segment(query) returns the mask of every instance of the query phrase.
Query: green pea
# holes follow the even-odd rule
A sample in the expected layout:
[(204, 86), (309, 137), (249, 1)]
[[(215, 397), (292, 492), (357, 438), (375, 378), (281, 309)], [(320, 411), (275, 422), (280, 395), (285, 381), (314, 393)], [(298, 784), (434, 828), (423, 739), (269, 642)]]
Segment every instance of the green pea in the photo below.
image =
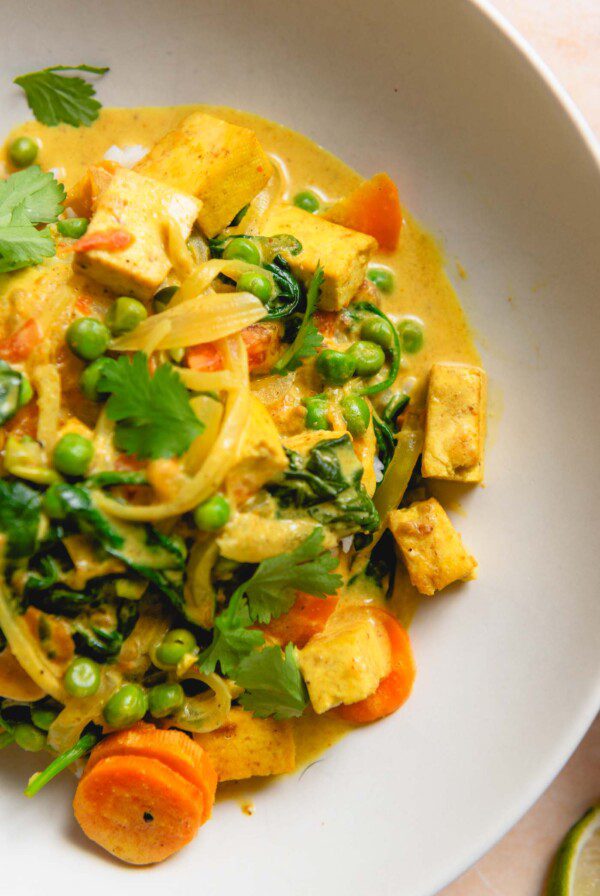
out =
[(160, 313), (167, 309), (169, 303), (177, 291), (179, 287), (175, 286), (169, 286), (159, 289), (154, 296), (153, 301), (154, 310), (156, 313)]
[(29, 380), (23, 373), (20, 386), (18, 401), (19, 407), (22, 407), (29, 403), (33, 396), (33, 390)]
[(250, 292), (263, 302), (267, 302), (272, 297), (272, 285), (271, 281), (267, 275), (256, 272), (246, 272), (239, 277), (237, 284), (237, 291)]
[(328, 418), (328, 404), (327, 400), (317, 396), (305, 399), (306, 415), (305, 424), (308, 429), (315, 430), (329, 430), (331, 427)]
[(85, 657), (77, 657), (71, 661), (64, 675), (64, 685), (67, 692), (71, 696), (80, 698), (85, 697), (92, 696), (97, 693), (100, 685), (100, 671), (97, 663), (90, 659)]
[(296, 194), (293, 199), (293, 204), (297, 207), (307, 212), (312, 213), (317, 212), (320, 206), (320, 202), (317, 196), (311, 190), (305, 190)]
[(223, 252), (223, 258), (230, 260), (239, 260), (256, 265), (260, 265), (261, 261), (261, 256), (259, 248), (256, 242), (245, 238), (235, 238), (230, 241)]
[(115, 300), (105, 317), (105, 323), (110, 329), (113, 335), (117, 336), (131, 331), (147, 318), (147, 311), (144, 305), (139, 301), (133, 298), (125, 296), (121, 296)]
[(27, 136), (22, 136), (15, 139), (10, 145), (9, 150), (9, 154), (11, 161), (16, 167), (23, 168), (32, 164), (35, 160), (38, 154), (38, 145), (35, 140)]
[(67, 218), (57, 222), (57, 228), (60, 234), (68, 238), (77, 239), (81, 238), (87, 231), (89, 224), (89, 220), (83, 217), (76, 218)]
[(393, 343), (394, 335), (393, 326), (389, 321), (374, 315), (365, 319), (362, 324), (360, 330), (360, 334), (362, 339), (379, 345), (385, 349), (390, 349)]
[(316, 363), (316, 368), (318, 372), (325, 381), (333, 385), (341, 385), (348, 381), (355, 373), (355, 361), (348, 353), (344, 353), (331, 349), (326, 349), (319, 354)]
[(228, 522), (230, 515), (230, 505), (226, 498), (220, 494), (216, 494), (196, 507), (194, 513), (194, 520), (197, 527), (203, 531), (216, 531), (221, 528)]
[(94, 447), (91, 441), (78, 433), (72, 432), (64, 435), (56, 444), (53, 453), (53, 465), (58, 472), (68, 476), (83, 476), (87, 471), (94, 454)]
[(152, 716), (156, 718), (163, 718), (171, 715), (180, 708), (183, 704), (185, 697), (184, 691), (180, 684), (176, 683), (163, 683), (151, 688), (148, 695), (149, 709)]
[(391, 293), (394, 287), (394, 278), (393, 274), (389, 269), (381, 267), (373, 267), (368, 270), (367, 277), (382, 293)]
[(73, 353), (83, 360), (92, 361), (100, 357), (106, 350), (112, 336), (107, 326), (97, 319), (89, 317), (83, 317), (74, 321), (69, 327), (66, 334), (66, 341)]
[(370, 419), (370, 412), (369, 407), (365, 399), (359, 396), (349, 395), (342, 399), (340, 406), (349, 431), (354, 436), (358, 437), (364, 434), (368, 427)]
[(115, 693), (111, 697), (104, 708), (103, 715), (106, 722), (111, 728), (124, 728), (132, 725), (143, 718), (148, 709), (148, 698), (146, 692), (140, 685), (133, 683), (126, 683)]
[(414, 354), (420, 351), (423, 345), (424, 337), (423, 328), (421, 324), (416, 321), (410, 320), (404, 320), (399, 327), (399, 331), (402, 349), (407, 353)]
[(385, 356), (381, 346), (373, 342), (361, 340), (355, 343), (347, 350), (346, 354), (354, 360), (356, 374), (361, 377), (368, 377), (377, 373), (381, 368), (385, 361)]
[(197, 647), (196, 639), (190, 631), (183, 629), (175, 629), (168, 632), (161, 643), (156, 650), (156, 658), (162, 664), (169, 666), (176, 666), (184, 656), (195, 651)]
[(60, 485), (51, 485), (45, 492), (43, 500), (43, 508), (45, 513), (52, 519), (62, 520), (67, 516), (61, 496), (61, 489)]
[(32, 752), (37, 752), (43, 749), (46, 745), (46, 735), (41, 731), (29, 723), (19, 723), (14, 726), (13, 731), (14, 739), (18, 746), (27, 751)]
[(81, 390), (85, 397), (93, 401), (100, 401), (105, 393), (101, 392), (98, 387), (99, 382), (104, 369), (109, 361), (107, 357), (103, 356), (95, 360), (85, 368), (80, 377), (79, 384)]
[(34, 725), (39, 729), (43, 731), (48, 731), (58, 714), (58, 710), (53, 709), (49, 707), (39, 706), (31, 706), (31, 719)]

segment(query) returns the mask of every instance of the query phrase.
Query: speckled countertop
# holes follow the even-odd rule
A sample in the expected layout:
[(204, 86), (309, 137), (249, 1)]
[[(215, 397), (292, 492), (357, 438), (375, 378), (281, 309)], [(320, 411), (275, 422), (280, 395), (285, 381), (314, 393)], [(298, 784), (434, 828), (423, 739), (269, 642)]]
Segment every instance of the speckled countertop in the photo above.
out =
[[(600, 801), (600, 716), (595, 723), (563, 771), (530, 811), (505, 838), (464, 875), (441, 892), (438, 896), (542, 896), (546, 874), (553, 855), (566, 830), (592, 804)], [(495, 6), (524, 36), (553, 71), (584, 114), (596, 135), (600, 140), (600, 0), (495, 0)]]

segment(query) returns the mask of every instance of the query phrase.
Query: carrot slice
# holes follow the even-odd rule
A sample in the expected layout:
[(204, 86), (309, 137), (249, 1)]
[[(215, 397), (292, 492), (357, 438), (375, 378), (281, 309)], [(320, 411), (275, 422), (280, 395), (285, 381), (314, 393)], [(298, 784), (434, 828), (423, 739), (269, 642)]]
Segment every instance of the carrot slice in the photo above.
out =
[(126, 248), (133, 242), (134, 237), (129, 231), (117, 228), (103, 231), (98, 231), (86, 234), (74, 243), (71, 250), (80, 253), (95, 250), (100, 250), (112, 252)]
[(142, 756), (111, 756), (103, 759), (84, 775), (77, 788), (73, 803), (75, 816), (86, 835), (109, 852), (126, 862), (137, 865), (144, 865), (162, 861), (191, 841), (202, 823), (202, 804), (199, 792), (191, 783), (158, 760)]
[(205, 372), (211, 372), (223, 369), (223, 357), (218, 347), (213, 343), (205, 343), (189, 347), (186, 351), (186, 362), (189, 369)]
[(211, 816), (217, 783), (217, 776), (207, 753), (193, 740), (181, 732), (173, 729), (168, 730), (158, 729), (153, 725), (140, 722), (128, 729), (114, 733), (103, 740), (93, 750), (86, 765), (86, 774), (92, 771), (95, 765), (107, 758), (114, 756), (139, 756), (158, 760), (189, 782), (199, 791), (201, 798), (199, 805), (202, 824)]
[(402, 212), (396, 185), (386, 173), (380, 173), (364, 183), (326, 212), (323, 217), (330, 221), (372, 236), (376, 239), (382, 249), (394, 250), (397, 246), (402, 224)]
[[(279, 337), (277, 331), (273, 328), (259, 323), (250, 326), (241, 331), (241, 335), (247, 349), (249, 369), (255, 371), (263, 366), (269, 357), (270, 353), (276, 351), (279, 344)], [(215, 343), (205, 343), (189, 347), (186, 351), (186, 363), (191, 369), (204, 372), (210, 372), (223, 369), (224, 364), (222, 354)]]
[(263, 632), (276, 640), (283, 646), (292, 643), (301, 649), (314, 636), (323, 630), (329, 618), (337, 606), (338, 601), (336, 597), (330, 596), (323, 599), (298, 591), (298, 597), (289, 611), (261, 628)]
[(4, 339), (0, 340), (0, 358), (8, 362), (20, 362), (25, 360), (36, 346), (42, 340), (42, 333), (35, 319), (29, 319), (16, 331), (10, 336)]
[(339, 706), (333, 712), (346, 721), (357, 723), (368, 723), (384, 717), (396, 711), (409, 697), (415, 680), (416, 668), (409, 637), (406, 631), (391, 614), (383, 610), (372, 610), (379, 615), (385, 627), (390, 641), (392, 660), (392, 668), (389, 674), (383, 678), (375, 692), (367, 698), (352, 704)]

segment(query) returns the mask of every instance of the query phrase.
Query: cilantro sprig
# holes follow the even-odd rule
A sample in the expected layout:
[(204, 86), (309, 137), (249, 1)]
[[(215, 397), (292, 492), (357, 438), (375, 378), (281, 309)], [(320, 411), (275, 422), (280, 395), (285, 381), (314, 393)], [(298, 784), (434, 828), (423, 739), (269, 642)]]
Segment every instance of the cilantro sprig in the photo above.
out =
[(66, 195), (63, 185), (57, 182), (51, 173), (44, 173), (37, 164), (26, 169), (11, 175), (0, 183), (0, 272), (9, 272), (40, 263), (45, 258), (52, 257), (55, 253), (55, 245), (48, 228), (37, 230), (38, 225), (56, 222)]
[(293, 646), (289, 643), (283, 652), (278, 646), (266, 647), (262, 650), (253, 652), (239, 664), (235, 682), (246, 689), (238, 700), (243, 707), (259, 718), (274, 717), (276, 721), (301, 716), (308, 703), (307, 689), (300, 673)]
[(63, 122), (77, 128), (81, 125), (88, 126), (98, 118), (101, 103), (95, 99), (95, 89), (88, 81), (78, 76), (67, 76), (56, 73), (70, 71), (79, 71), (96, 75), (102, 75), (109, 71), (109, 67), (95, 67), (82, 64), (77, 66), (58, 65), (22, 75), (14, 79), (14, 83), (23, 88), (28, 104), (36, 119), (45, 125), (55, 126)]
[(283, 376), (299, 367), (303, 361), (315, 355), (318, 347), (322, 344), (323, 338), (314, 324), (312, 318), (317, 308), (322, 284), (324, 279), (324, 269), (319, 265), (316, 270), (307, 291), (306, 308), (302, 322), (294, 340), (274, 366), (273, 371)]
[(204, 425), (194, 412), (190, 404), (189, 393), (171, 364), (164, 364), (158, 367), (152, 377), (148, 367), (148, 358), (144, 352), (136, 352), (131, 361), (124, 354), (117, 360), (107, 358), (98, 387), (100, 391), (110, 394), (106, 407), (107, 417), (116, 422), (115, 443), (119, 449), (142, 459), (154, 459), (181, 456), (190, 446), (193, 440), (204, 431)]

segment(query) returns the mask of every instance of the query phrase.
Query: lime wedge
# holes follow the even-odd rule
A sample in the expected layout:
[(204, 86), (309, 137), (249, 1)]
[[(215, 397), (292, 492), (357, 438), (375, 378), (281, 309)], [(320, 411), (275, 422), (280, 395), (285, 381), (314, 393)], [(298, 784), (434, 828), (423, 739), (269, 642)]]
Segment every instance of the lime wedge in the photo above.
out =
[(588, 810), (585, 814), (568, 832), (558, 851), (549, 879), (547, 896), (600, 896), (600, 806)]

